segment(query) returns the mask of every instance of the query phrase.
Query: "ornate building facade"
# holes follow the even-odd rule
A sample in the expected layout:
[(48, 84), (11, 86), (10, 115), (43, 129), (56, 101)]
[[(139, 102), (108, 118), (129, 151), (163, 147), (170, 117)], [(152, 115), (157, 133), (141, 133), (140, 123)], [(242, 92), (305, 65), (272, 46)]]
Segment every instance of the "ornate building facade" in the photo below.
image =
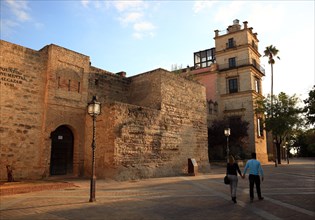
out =
[(253, 33), (253, 28), (248, 27), (248, 22), (243, 22), (243, 28), (239, 23), (237, 19), (224, 31), (215, 30), (215, 48), (212, 48), (200, 51), (194, 53), (194, 66), (182, 70), (183, 74), (193, 75), (195, 79), (205, 86), (208, 106), (208, 127), (213, 120), (226, 118), (230, 120), (239, 119), (249, 122), (248, 137), (247, 141), (244, 146), (248, 152), (256, 152), (258, 159), (264, 162), (268, 161), (266, 142), (267, 137), (262, 124), (262, 115), (255, 114), (255, 105), (257, 98), (262, 98), (262, 85), (261, 81), (265, 74), (265, 70), (260, 66), (260, 59), (261, 55), (258, 51), (258, 42), (257, 33)]

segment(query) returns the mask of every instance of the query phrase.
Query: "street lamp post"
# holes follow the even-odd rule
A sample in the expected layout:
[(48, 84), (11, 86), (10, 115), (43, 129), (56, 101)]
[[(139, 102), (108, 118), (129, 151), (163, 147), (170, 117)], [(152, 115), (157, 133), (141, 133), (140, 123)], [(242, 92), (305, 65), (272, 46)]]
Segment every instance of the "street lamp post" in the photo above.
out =
[(274, 157), (275, 167), (277, 167), (277, 154), (276, 143), (276, 139), (273, 139), (273, 145), (274, 153)]
[(89, 202), (93, 202), (96, 201), (95, 196), (95, 185), (96, 181), (95, 168), (95, 150), (96, 146), (95, 141), (96, 121), (96, 117), (101, 114), (101, 103), (97, 101), (97, 100), (96, 96), (93, 96), (92, 100), (88, 104), (87, 109), (88, 113), (93, 119), (93, 129), (92, 148), (92, 171), (90, 185), (90, 197)]
[(285, 142), (286, 150), (287, 164), (289, 164), (289, 149), (288, 142)]
[(227, 154), (227, 164), (229, 161), (229, 137), (231, 133), (231, 132), (230, 128), (225, 128), (224, 130), (224, 134), (227, 138), (227, 150), (226, 148)]

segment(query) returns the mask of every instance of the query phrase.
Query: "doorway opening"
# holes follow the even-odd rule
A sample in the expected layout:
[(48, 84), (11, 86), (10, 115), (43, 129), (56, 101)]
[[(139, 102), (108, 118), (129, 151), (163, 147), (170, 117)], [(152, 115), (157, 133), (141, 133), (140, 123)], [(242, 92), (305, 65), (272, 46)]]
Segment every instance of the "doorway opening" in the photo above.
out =
[(72, 132), (67, 126), (63, 125), (61, 126), (60, 126), (54, 131), (51, 134), (52, 143), (51, 148), (50, 172), (50, 175), (64, 175), (73, 173), (73, 153), (74, 137)]

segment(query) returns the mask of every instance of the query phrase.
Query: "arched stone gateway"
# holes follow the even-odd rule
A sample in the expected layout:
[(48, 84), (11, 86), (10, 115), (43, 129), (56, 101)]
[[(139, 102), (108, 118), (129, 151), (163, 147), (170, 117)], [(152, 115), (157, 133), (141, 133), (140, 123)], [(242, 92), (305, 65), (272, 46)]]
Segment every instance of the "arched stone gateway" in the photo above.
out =
[(74, 137), (72, 132), (67, 126), (63, 125), (59, 126), (56, 130), (52, 132), (51, 137), (52, 142), (51, 149), (50, 170), (50, 175), (59, 175), (72, 174), (73, 172), (73, 155)]

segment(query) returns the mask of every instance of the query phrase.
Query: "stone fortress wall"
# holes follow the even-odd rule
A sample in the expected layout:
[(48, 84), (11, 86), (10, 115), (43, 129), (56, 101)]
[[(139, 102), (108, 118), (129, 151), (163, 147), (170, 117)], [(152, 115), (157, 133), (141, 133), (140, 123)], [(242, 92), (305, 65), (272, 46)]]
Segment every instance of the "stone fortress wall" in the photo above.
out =
[(47, 66), (47, 59), (48, 55), (46, 49), (39, 52), (16, 45), (1, 41), (0, 48), (1, 48), (0, 59), (0, 145), (0, 169), (1, 179), (6, 179), (6, 165), (10, 165), (14, 170), (14, 177), (16, 178), (41, 176), (41, 169), (43, 158), (41, 158), (42, 150), (43, 132), (43, 119), (45, 115), (45, 87), (46, 75), (44, 73)]
[(65, 126), (70, 129), (73, 134), (73, 154), (70, 174), (76, 176), (90, 176), (91, 166), (92, 119), (86, 112), (86, 105), (93, 95), (97, 96), (102, 105), (102, 114), (97, 117), (96, 138), (96, 173), (98, 178), (130, 179), (174, 175), (186, 172), (188, 158), (195, 158), (200, 165), (201, 170), (209, 167), (207, 147), (207, 126), (205, 88), (199, 84), (182, 78), (162, 69), (159, 69), (128, 78), (122, 73), (116, 74), (91, 66), (89, 57), (85, 55), (54, 45), (49, 45), (38, 51), (33, 50), (1, 40), (0, 68), (1, 72), (0, 79), (1, 103), (0, 126), (1, 147), (0, 152), (0, 179), (6, 179), (6, 165), (12, 166), (15, 179), (38, 179), (50, 176), (52, 144), (51, 134), (60, 126)]

